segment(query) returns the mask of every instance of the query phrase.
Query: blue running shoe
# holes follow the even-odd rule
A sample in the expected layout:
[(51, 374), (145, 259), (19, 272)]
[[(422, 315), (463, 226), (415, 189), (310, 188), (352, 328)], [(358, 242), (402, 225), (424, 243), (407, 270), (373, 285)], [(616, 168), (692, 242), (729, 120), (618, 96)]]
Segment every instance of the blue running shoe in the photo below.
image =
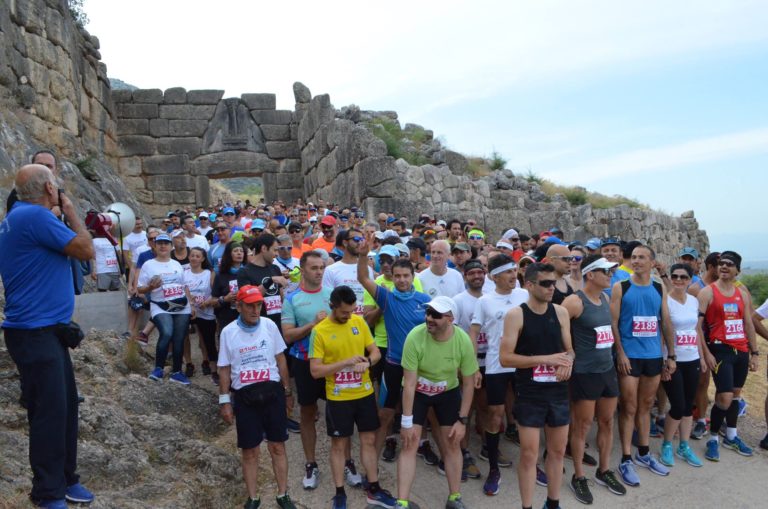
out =
[(347, 509), (347, 499), (346, 495), (335, 495), (332, 499), (332, 504), (331, 509)]
[(383, 507), (387, 509), (394, 509), (397, 503), (397, 499), (392, 496), (391, 493), (384, 489), (380, 489), (374, 493), (367, 489), (367, 503), (374, 506)]
[(67, 487), (65, 494), (65, 499), (70, 502), (76, 503), (87, 504), (93, 502), (94, 498), (95, 498), (93, 494), (80, 483), (76, 483)]
[(497, 495), (499, 491), (500, 477), (500, 471), (497, 469), (491, 469), (488, 476), (483, 486), (483, 491), (486, 495), (491, 496)]
[(547, 475), (546, 474), (542, 468), (537, 464), (536, 467), (536, 483), (540, 486), (547, 487), (548, 483)]
[(738, 416), (741, 417), (745, 416), (748, 405), (748, 404), (743, 397), (738, 400), (739, 410)]
[(650, 426), (649, 437), (654, 438), (658, 438), (662, 436), (662, 433), (657, 425), (656, 420), (651, 416)]
[(716, 438), (712, 438), (706, 442), (706, 446), (705, 459), (716, 462), (720, 460), (719, 450), (719, 446), (718, 442)]
[(652, 472), (658, 475), (662, 476), (666, 476), (670, 473), (669, 469), (658, 461), (656, 459), (652, 453), (642, 456), (636, 453), (633, 459), (635, 464), (642, 467), (647, 468)]
[(191, 383), (190, 381), (184, 373), (180, 372), (176, 372), (171, 374), (169, 379), (171, 382), (178, 383), (184, 385), (190, 385)]
[(695, 467), (699, 467), (703, 466), (701, 461), (695, 454), (687, 442), (681, 442), (678, 447), (676, 451), (676, 455), (686, 461), (690, 465)]
[(659, 461), (664, 465), (670, 467), (674, 467), (674, 459), (673, 448), (672, 443), (667, 441), (663, 441)]
[(632, 464), (632, 460), (628, 460), (621, 463), (618, 468), (620, 476), (625, 485), (632, 486), (640, 486), (640, 480), (633, 463)]
[(35, 503), (36, 507), (40, 507), (48, 509), (67, 509), (67, 503), (65, 499), (57, 499), (53, 500), (50, 499), (41, 501)]
[(295, 433), (299, 433), (301, 432), (300, 425), (296, 420), (289, 418), (288, 418), (286, 422), (287, 422), (286, 428), (288, 432)]
[(723, 446), (731, 449), (735, 451), (744, 456), (748, 457), (753, 455), (753, 449), (745, 444), (740, 438), (741, 437), (736, 436), (733, 440), (729, 440), (727, 437), (723, 439)]
[(158, 381), (162, 380), (164, 376), (164, 371), (162, 367), (155, 367), (151, 373), (149, 374), (149, 378), (153, 380)]

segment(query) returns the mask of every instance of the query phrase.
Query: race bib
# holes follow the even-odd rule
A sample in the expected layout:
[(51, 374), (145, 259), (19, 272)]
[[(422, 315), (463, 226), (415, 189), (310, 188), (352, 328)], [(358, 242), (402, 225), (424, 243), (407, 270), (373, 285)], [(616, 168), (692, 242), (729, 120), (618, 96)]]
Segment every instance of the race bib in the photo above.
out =
[(447, 381), (434, 382), (427, 379), (423, 377), (418, 377), (417, 382), (416, 391), (423, 394), (430, 396), (436, 395), (442, 393), (446, 390), (447, 386)]
[(534, 382), (557, 382), (556, 375), (556, 367), (541, 364), (533, 368), (533, 375), (532, 377)]
[(266, 314), (268, 315), (281, 313), (282, 307), (282, 302), (279, 294), (272, 296), (268, 296), (264, 298), (264, 304), (266, 308)]
[(697, 334), (695, 330), (683, 330), (679, 331), (676, 331), (676, 348), (680, 349), (691, 350), (697, 349)]
[(612, 329), (610, 325), (595, 327), (594, 329), (596, 333), (596, 344), (595, 348), (600, 349), (611, 348), (614, 343), (614, 338)]
[(267, 369), (256, 369), (244, 370), (240, 372), (240, 382), (244, 384), (257, 383), (265, 382), (270, 380), (270, 371), (267, 367)]
[(196, 295), (194, 296), (193, 297), (194, 305), (197, 307), (201, 307), (205, 301), (206, 300), (205, 296), (201, 295)]
[(632, 336), (637, 337), (655, 337), (658, 333), (658, 322), (656, 316), (633, 316), (632, 331)]
[(729, 319), (724, 321), (725, 327), (725, 337), (726, 341), (737, 341), (745, 339), (743, 319)]
[(167, 285), (163, 285), (162, 290), (164, 299), (167, 300), (179, 298), (183, 296), (184, 292), (183, 286), (174, 284)]
[(363, 316), (364, 312), (364, 306), (362, 305), (358, 305), (355, 307), (354, 314), (358, 315)]
[(108, 267), (116, 267), (118, 263), (116, 258), (107, 258), (105, 261), (105, 265)]
[(229, 289), (230, 293), (237, 292), (238, 290), (238, 285), (237, 280), (230, 280), (229, 283)]
[(478, 353), (486, 353), (488, 349), (488, 341), (487, 334), (483, 332), (482, 332), (478, 334), (477, 341)]
[(360, 388), (362, 385), (363, 372), (355, 372), (348, 368), (334, 374), (334, 385), (340, 389), (351, 389)]

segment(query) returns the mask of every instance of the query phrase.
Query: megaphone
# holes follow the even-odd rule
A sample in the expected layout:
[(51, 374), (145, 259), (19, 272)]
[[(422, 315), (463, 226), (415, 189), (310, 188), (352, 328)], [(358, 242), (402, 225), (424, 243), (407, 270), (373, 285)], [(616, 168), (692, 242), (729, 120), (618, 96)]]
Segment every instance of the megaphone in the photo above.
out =
[(131, 232), (135, 225), (135, 214), (128, 204), (117, 202), (106, 207), (104, 213), (109, 216), (113, 224), (119, 225), (119, 229), (126, 234)]
[(111, 231), (113, 225), (118, 225), (118, 234), (121, 240), (124, 232), (129, 232), (135, 227), (135, 214), (129, 206), (123, 203), (117, 202), (108, 206), (103, 214), (91, 209), (87, 214), (85, 223), (87, 228), (94, 231), (97, 236), (107, 238), (112, 245), (118, 245), (118, 240), (113, 236)]

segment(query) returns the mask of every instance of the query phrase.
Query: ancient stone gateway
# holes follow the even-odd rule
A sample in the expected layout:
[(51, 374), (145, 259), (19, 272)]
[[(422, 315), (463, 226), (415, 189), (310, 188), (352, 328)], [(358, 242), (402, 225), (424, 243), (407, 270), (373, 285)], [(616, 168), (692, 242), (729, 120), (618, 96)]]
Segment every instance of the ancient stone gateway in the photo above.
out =
[(157, 89), (112, 91), (116, 107), (119, 151), (118, 168), (127, 185), (144, 205), (150, 216), (157, 218), (164, 216), (168, 210), (182, 206), (207, 205), (210, 199), (209, 178), (259, 177), (263, 179), (266, 199), (292, 200), (301, 195), (302, 187), (297, 115), (292, 110), (276, 110), (276, 94), (244, 94), (240, 97), (222, 99), (223, 90), (185, 90), (180, 87), (163, 91)]

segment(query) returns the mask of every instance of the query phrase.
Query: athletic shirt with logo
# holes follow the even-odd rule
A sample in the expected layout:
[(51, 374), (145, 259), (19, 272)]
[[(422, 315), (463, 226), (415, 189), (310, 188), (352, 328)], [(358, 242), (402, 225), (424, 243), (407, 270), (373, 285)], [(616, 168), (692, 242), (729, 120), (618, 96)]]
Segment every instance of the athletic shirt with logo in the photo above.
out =
[(123, 239), (123, 249), (129, 250), (131, 254), (131, 260), (134, 265), (136, 261), (139, 254), (137, 250), (142, 246), (147, 246), (148, 242), (147, 239), (147, 235), (145, 231), (141, 231), (143, 232), (135, 233), (133, 232), (127, 235)]
[(114, 246), (105, 237), (93, 238), (93, 243), (95, 254), (96, 268), (96, 274), (113, 274), (119, 272), (118, 266), (118, 262)]
[(155, 289), (150, 292), (150, 311), (152, 318), (160, 313), (181, 314), (189, 314), (191, 311), (189, 303), (181, 310), (173, 312), (164, 311), (153, 302), (158, 302), (169, 301), (185, 297), (183, 276), (185, 271), (180, 264), (174, 260), (169, 260), (165, 262), (161, 262), (156, 259), (152, 259), (144, 263), (139, 276), (138, 285), (139, 287), (147, 286), (152, 278), (156, 275), (162, 277), (162, 284), (159, 288)]
[(661, 307), (661, 293), (654, 282), (648, 285), (637, 285), (630, 278), (623, 288), (619, 321), (619, 331), (624, 351), (628, 358), (647, 359), (662, 358), (660, 313)]
[(261, 315), (270, 319), (280, 328), (281, 324), (282, 302), (279, 285), (274, 282), (270, 285), (265, 284), (265, 280), (274, 276), (281, 276), (280, 270), (274, 265), (262, 266), (248, 263), (239, 270), (237, 274), (237, 285), (241, 288), (247, 285), (263, 285), (266, 290), (263, 295), (264, 299), (261, 309)]
[(709, 332), (708, 337), (710, 343), (722, 343), (732, 347), (738, 351), (747, 352), (749, 349), (744, 327), (744, 304), (739, 287), (734, 289), (733, 293), (729, 298), (722, 294), (715, 283), (710, 285), (713, 293), (713, 298), (706, 311), (705, 321)]
[[(696, 328), (698, 320), (698, 309), (699, 303), (697, 298), (685, 293), (686, 300), (683, 305), (675, 299), (668, 295), (667, 302), (670, 315), (670, 319), (675, 332), (675, 346), (676, 362), (689, 362), (699, 359), (698, 342)], [(662, 347), (665, 359), (667, 355), (666, 343)]]
[(184, 285), (188, 288), (192, 297), (192, 305), (195, 307), (196, 317), (205, 320), (215, 320), (213, 308), (209, 306), (202, 308), (200, 306), (203, 302), (210, 299), (211, 295), (211, 270), (202, 270), (198, 275), (189, 270), (185, 270), (183, 278)]
[(458, 317), (455, 317), (454, 324), (458, 326), (463, 330), (468, 333), (472, 318), (478, 298), (472, 295), (466, 290), (453, 298), (458, 308)]
[(579, 317), (571, 320), (571, 332), (575, 356), (573, 373), (603, 373), (615, 367), (612, 354), (612, 348), (615, 341), (611, 327), (611, 319), (610, 307), (607, 296), (601, 291), (600, 296), (600, 305), (596, 305), (580, 290), (575, 293), (583, 303), (583, 311)]
[(388, 345), (386, 356), (387, 361), (394, 364), (400, 364), (404, 345), (406, 337), (414, 327), (424, 323), (427, 304), (431, 299), (425, 293), (414, 291), (407, 294), (397, 295), (394, 290), (390, 290), (383, 286), (379, 286), (376, 292), (375, 299), (378, 306), (382, 309), (385, 326), (387, 331)]
[(238, 390), (248, 385), (270, 381), (279, 382), (281, 379), (275, 356), (285, 351), (286, 346), (276, 325), (270, 320), (260, 319), (255, 331), (247, 332), (240, 328), (237, 322), (233, 322), (222, 329), (220, 336), (220, 349), (217, 363), (219, 367), (231, 366), (231, 386), (234, 390)]
[[(549, 303), (545, 312), (540, 315), (534, 312), (528, 307), (527, 303), (522, 303), (521, 307), (523, 315), (523, 326), (519, 336), (515, 350), (515, 354), (529, 356), (549, 355), (564, 352), (561, 328), (554, 305)], [(515, 388), (518, 399), (529, 401), (549, 401), (566, 400), (568, 396), (568, 381), (558, 382), (555, 378), (555, 367), (541, 364), (532, 368), (521, 368), (516, 371), (516, 381)]]
[[(300, 288), (287, 295), (283, 305), (282, 324), (288, 323), (296, 327), (301, 327), (314, 321), (316, 316), (320, 311), (324, 311), (329, 314), (331, 312), (329, 303), (332, 290), (324, 287), (313, 292)], [(291, 344), (289, 354), (294, 357), (303, 360), (308, 360), (310, 331), (305, 337), (296, 341)]]
[[(374, 338), (376, 345), (380, 348), (387, 348), (388, 342), (387, 332), (383, 315), (382, 314), (377, 321), (374, 328)], [(375, 279), (376, 284), (384, 287), (390, 290), (394, 289), (394, 281), (385, 278), (384, 275), (381, 275)], [(363, 302), (364, 306), (370, 306), (377, 309), (379, 307), (374, 298), (365, 290)], [(418, 292), (422, 292), (421, 282), (416, 278), (414, 278), (413, 283), (414, 289)]]
[(503, 331), (504, 317), (509, 310), (527, 301), (529, 296), (527, 290), (515, 288), (510, 294), (503, 295), (496, 292), (482, 296), (477, 301), (471, 322), (474, 325), (480, 325), (480, 331), (477, 338), (478, 348), (478, 354), (485, 353), (486, 374), (493, 374), (514, 372), (516, 368), (505, 368), (501, 366), (499, 357), (500, 343)]
[(418, 279), (422, 282), (424, 292), (432, 298), (439, 296), (453, 297), (459, 294), (465, 290), (465, 286), (462, 274), (454, 269), (448, 268), (446, 273), (440, 276), (436, 275), (428, 268), (417, 274)]
[[(332, 289), (342, 285), (350, 287), (355, 293), (356, 297), (356, 307), (354, 313), (358, 315), (363, 315), (364, 289), (357, 279), (357, 263), (348, 264), (340, 261), (327, 267), (323, 275), (322, 285)], [(369, 266), (368, 270), (370, 279), (374, 278), (373, 270)]]

